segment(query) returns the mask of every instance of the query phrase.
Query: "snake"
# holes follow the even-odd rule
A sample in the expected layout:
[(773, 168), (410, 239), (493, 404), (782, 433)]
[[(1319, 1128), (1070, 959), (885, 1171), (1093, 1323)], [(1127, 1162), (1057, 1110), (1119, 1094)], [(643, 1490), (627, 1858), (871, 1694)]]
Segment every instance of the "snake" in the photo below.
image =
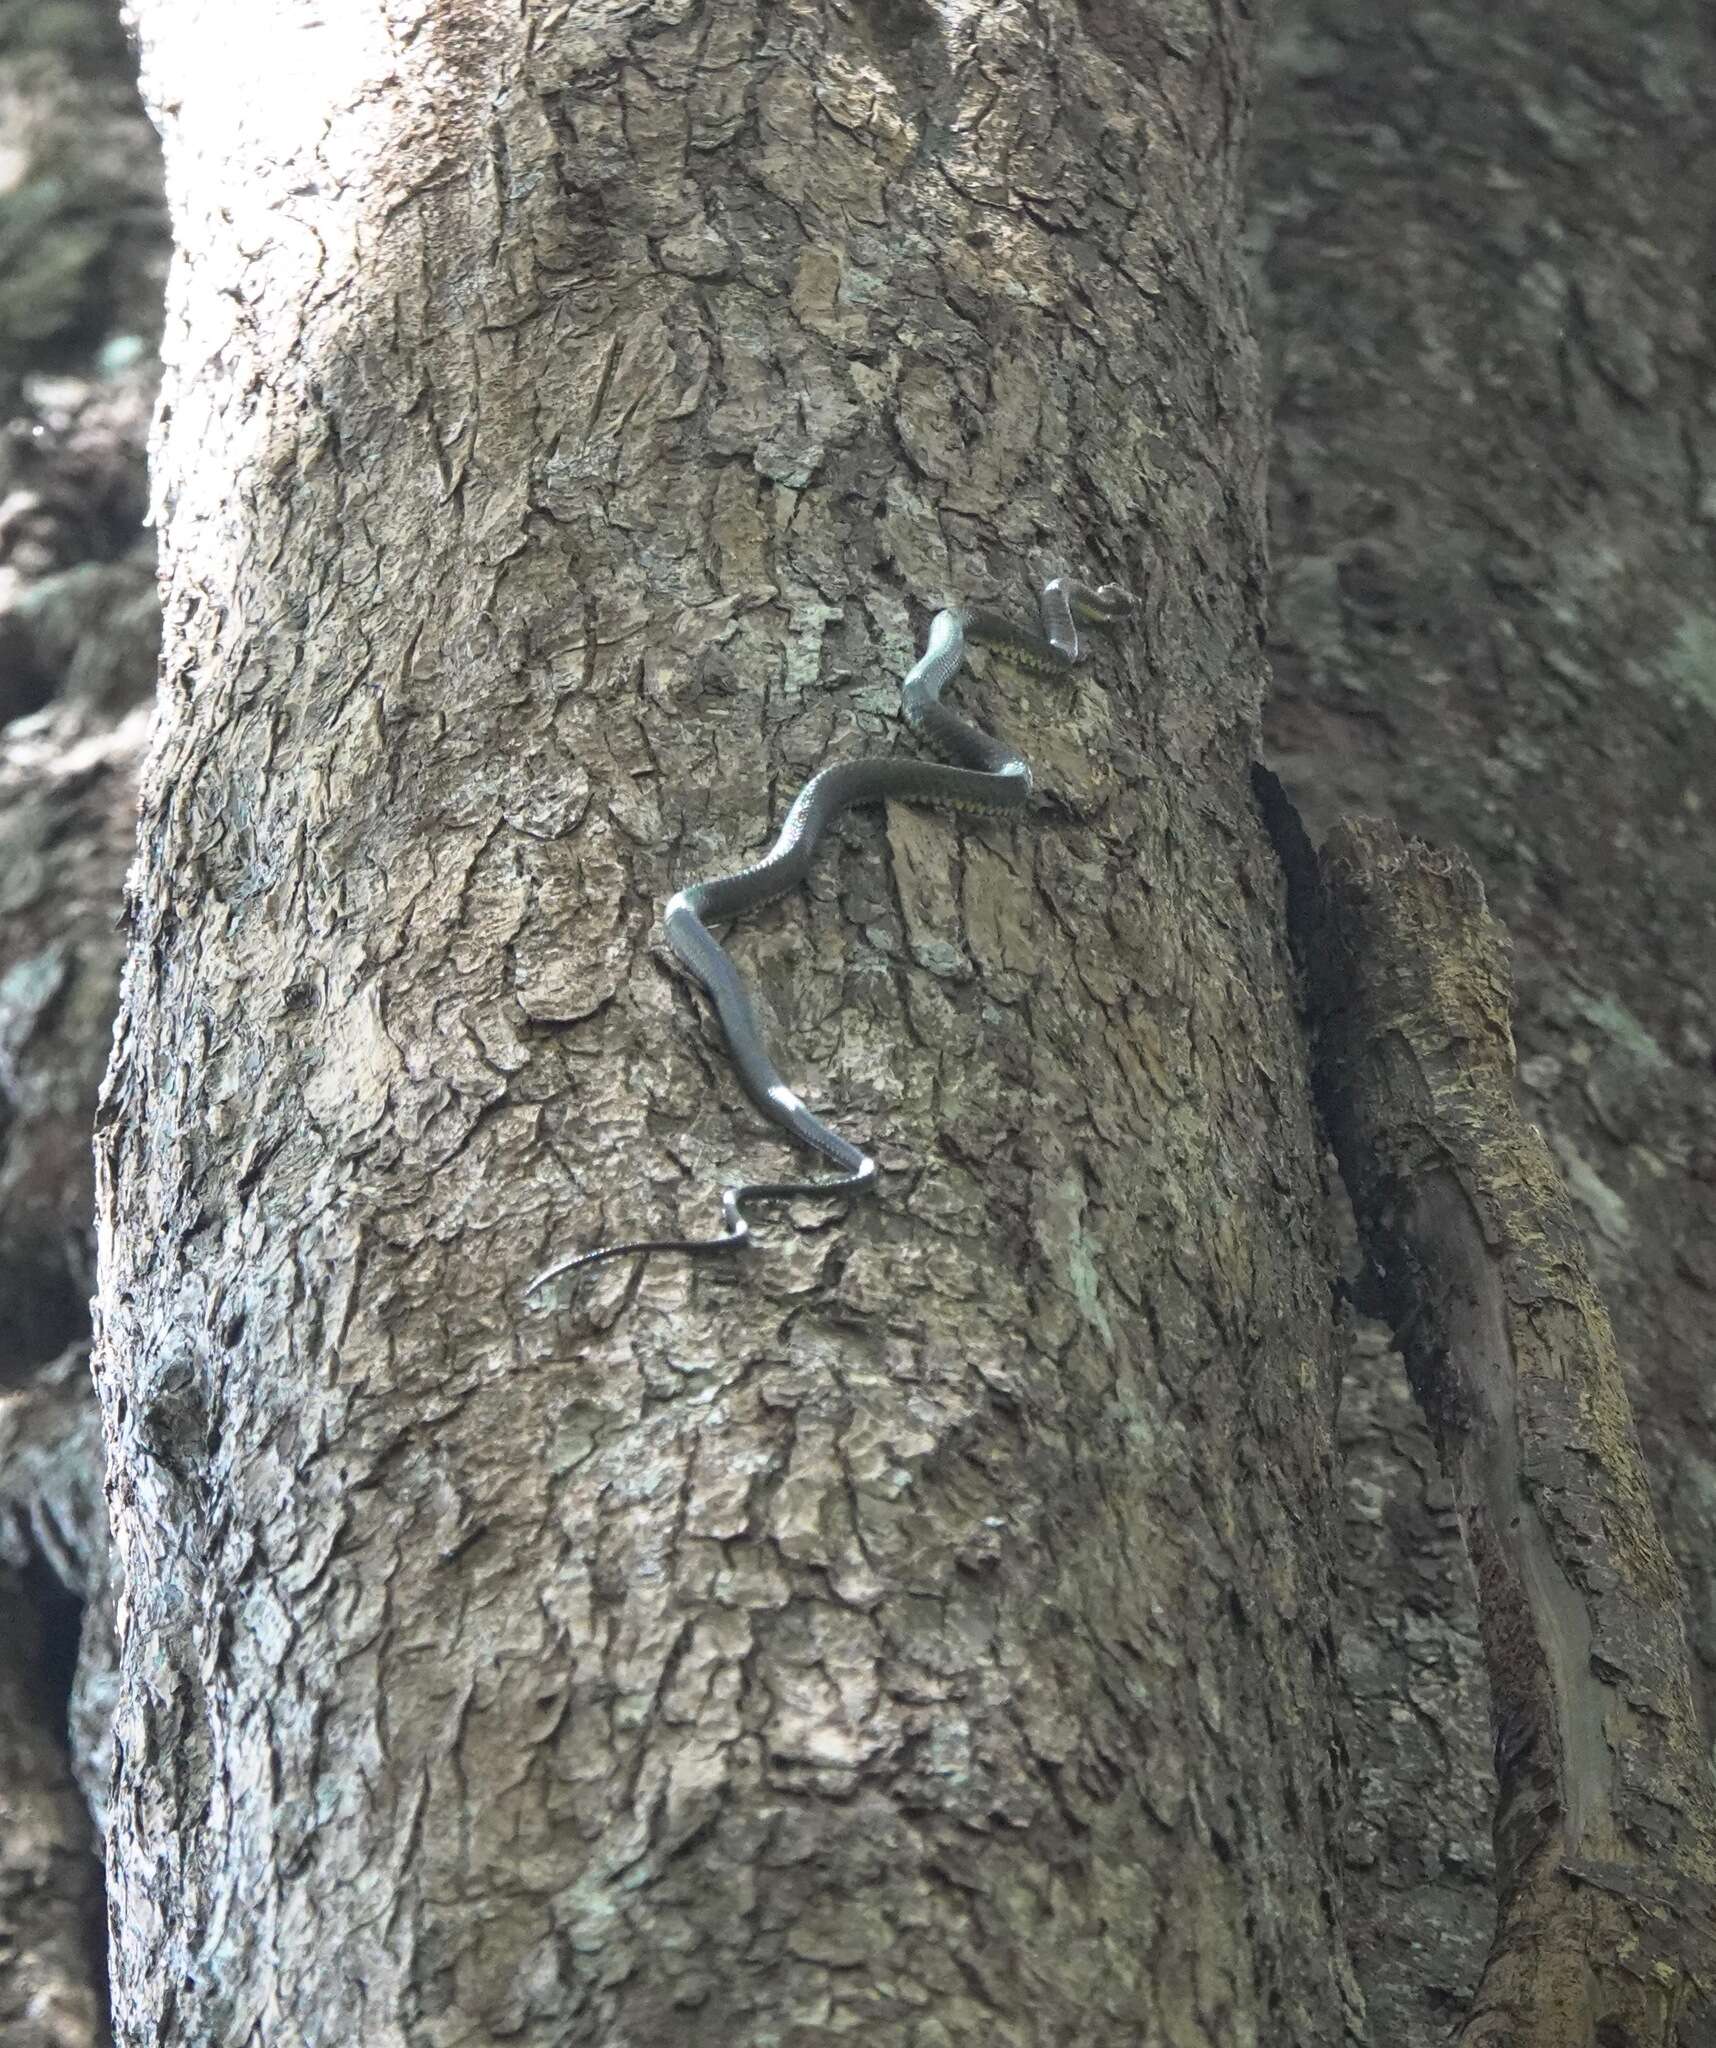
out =
[(835, 1178), (734, 1183), (721, 1192), (723, 1227), (717, 1236), (640, 1239), (605, 1245), (561, 1259), (528, 1282), (527, 1295), (569, 1271), (618, 1257), (662, 1252), (735, 1253), (751, 1239), (746, 1204), (864, 1193), (875, 1188), (877, 1161), (813, 1113), (786, 1083), (771, 1057), (761, 1021), (738, 969), (711, 929), (782, 895), (804, 882), (824, 833), (848, 808), (892, 800), (988, 817), (1022, 812), (1033, 793), (1032, 771), (1022, 753), (965, 720), (941, 699), (975, 643), (1040, 674), (1063, 674), (1086, 658), (1080, 624), (1112, 624), (1132, 610), (1133, 598), (1120, 586), (1056, 577), (1039, 589), (1040, 633), (982, 605), (939, 610), (931, 621), (925, 650), (902, 684), (902, 714), (914, 733), (944, 756), (943, 762), (900, 756), (859, 758), (824, 767), (803, 784), (768, 852), (734, 872), (691, 883), (670, 897), (663, 910), (663, 928), (671, 951), (712, 1002), (732, 1066), (745, 1091), (762, 1113), (835, 1169)]

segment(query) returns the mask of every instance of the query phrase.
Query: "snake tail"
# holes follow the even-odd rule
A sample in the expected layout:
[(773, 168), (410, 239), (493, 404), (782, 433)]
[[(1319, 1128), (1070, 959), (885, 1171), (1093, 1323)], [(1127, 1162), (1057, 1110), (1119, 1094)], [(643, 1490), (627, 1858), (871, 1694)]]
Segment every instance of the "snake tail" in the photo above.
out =
[(986, 816), (1023, 811), (1033, 790), (1029, 764), (1011, 745), (977, 728), (940, 700), (973, 643), (1048, 675), (1068, 671), (1085, 657), (1079, 624), (1111, 624), (1131, 610), (1133, 599), (1117, 585), (1090, 586), (1071, 578), (1056, 578), (1039, 595), (1040, 632), (1034, 632), (987, 608), (946, 609), (934, 615), (925, 651), (902, 685), (902, 711), (912, 730), (946, 758), (941, 762), (907, 758), (864, 758), (819, 770), (799, 791), (772, 846), (759, 860), (735, 872), (691, 883), (668, 900), (662, 921), (669, 946), (713, 1004), (736, 1075), (762, 1113), (835, 1169), (835, 1178), (731, 1184), (722, 1191), (723, 1231), (708, 1238), (651, 1238), (607, 1245), (560, 1260), (528, 1282), (527, 1294), (566, 1272), (618, 1257), (663, 1252), (695, 1254), (737, 1251), (751, 1238), (746, 1204), (861, 1193), (875, 1187), (875, 1160), (816, 1116), (791, 1089), (775, 1066), (748, 989), (709, 925), (727, 921), (798, 886), (808, 876), (818, 844), (835, 819), (852, 807), (892, 799)]

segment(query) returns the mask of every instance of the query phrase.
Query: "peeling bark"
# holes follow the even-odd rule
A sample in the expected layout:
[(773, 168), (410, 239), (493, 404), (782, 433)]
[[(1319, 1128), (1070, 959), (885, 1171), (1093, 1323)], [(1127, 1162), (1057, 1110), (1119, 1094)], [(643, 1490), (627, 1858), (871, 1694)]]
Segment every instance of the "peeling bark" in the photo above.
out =
[[(1234, 250), (1251, 29), (1240, 7), (499, 6), (272, 10), (241, 40), (188, 0), (138, 8), (180, 235), (158, 469), (169, 643), (159, 743), (145, 782), (136, 943), (99, 1134), (105, 1260), (98, 1356), (126, 1586), (112, 1854), (122, 2041), (709, 2042), (1332, 2044), (1359, 2026), (1332, 1872), (1341, 1782), (1330, 1723), (1333, 1388), (1318, 1156), (1271, 859), (1246, 788), (1260, 689), (1260, 414)], [(1145, 593), (1138, 629), (1054, 693), (997, 670), (960, 687), (1065, 801), (1014, 830), (896, 812), (846, 830), (814, 884), (734, 937), (797, 1088), (877, 1142), (882, 1196), (845, 1223), (807, 1209), (734, 1269), (601, 1269), (563, 1315), (525, 1314), (518, 1286), (556, 1250), (705, 1221), (724, 1170), (771, 1153), (694, 1001), (649, 950), (655, 909), (673, 886), (761, 843), (812, 768), (885, 738), (926, 617), (949, 598), (1022, 600), (1045, 567), (1111, 576)]]
[(1477, 875), (1462, 858), (1403, 843), (1391, 826), (1343, 823), (1323, 854), (1321, 913), (1304, 933), (1317, 1035), (1317, 1085), (1385, 1312), (1395, 1329), (1449, 1474), (1477, 1581), (1501, 1790), (1495, 1827), (1502, 1900), (1496, 1941), (1460, 2039), (1476, 2048), (1660, 2048), (1705, 2038), (1716, 1990), (1716, 1802), (1692, 1698), (1679, 1583), (1655, 1519), (1608, 1317), (1590, 1279), (1570, 1204), (1543, 1137), (1516, 1109), (1508, 981), (1501, 931), (1486, 914)]

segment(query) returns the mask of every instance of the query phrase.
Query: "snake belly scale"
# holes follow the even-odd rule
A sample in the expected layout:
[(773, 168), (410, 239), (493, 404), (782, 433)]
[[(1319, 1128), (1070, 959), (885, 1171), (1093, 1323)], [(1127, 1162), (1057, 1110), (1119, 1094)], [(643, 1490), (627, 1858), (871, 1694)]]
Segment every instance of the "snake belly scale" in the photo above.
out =
[(799, 791), (771, 848), (758, 861), (733, 873), (691, 883), (668, 900), (662, 917), (669, 946), (712, 1001), (733, 1066), (746, 1092), (764, 1114), (837, 1170), (834, 1178), (730, 1184), (722, 1191), (723, 1231), (708, 1238), (656, 1238), (610, 1244), (564, 1258), (537, 1275), (526, 1288), (531, 1293), (566, 1271), (622, 1256), (670, 1250), (692, 1254), (736, 1251), (750, 1238), (746, 1203), (862, 1192), (873, 1187), (878, 1172), (873, 1158), (817, 1117), (787, 1085), (772, 1059), (745, 981), (710, 929), (788, 891), (806, 879), (819, 842), (835, 819), (854, 806), (892, 800), (985, 815), (1013, 814), (1025, 808), (1032, 790), (1031, 769), (1021, 753), (960, 717), (941, 697), (975, 643), (1040, 673), (1062, 674), (1085, 657), (1079, 625), (1113, 623), (1131, 610), (1132, 598), (1116, 584), (1093, 587), (1064, 576), (1045, 584), (1039, 595), (1041, 632), (1034, 632), (987, 608), (945, 609), (931, 623), (926, 650), (902, 685), (902, 709), (909, 726), (947, 759), (863, 758), (819, 770)]

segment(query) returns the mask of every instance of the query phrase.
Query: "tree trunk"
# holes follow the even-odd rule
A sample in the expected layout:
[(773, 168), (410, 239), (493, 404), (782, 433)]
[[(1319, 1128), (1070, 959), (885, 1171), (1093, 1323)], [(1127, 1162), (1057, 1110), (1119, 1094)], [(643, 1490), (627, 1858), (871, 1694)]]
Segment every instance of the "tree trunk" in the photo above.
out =
[[(235, 39), (184, 0), (138, 7), (179, 233), (158, 476), (170, 656), (144, 804), (137, 938), (99, 1134), (106, 1255), (99, 1367), (125, 1596), (112, 1857), (117, 2025), (123, 2041), (599, 2042), (1336, 2043), (1358, 2025), (1339, 1927), (1328, 1617), (1333, 1401), (1318, 1154), (1270, 852), (1248, 793), (1261, 676), (1261, 412), (1234, 257), (1251, 29), (1241, 8), (802, 6), (273, 10)], [(896, 811), (847, 829), (810, 887), (734, 937), (800, 1092), (881, 1153), (881, 1197), (845, 1221), (806, 1207), (735, 1266), (602, 1266), (544, 1314), (519, 1289), (545, 1257), (623, 1234), (706, 1230), (720, 1179), (778, 1163), (695, 1001), (650, 947), (661, 898), (761, 846), (796, 786), (827, 758), (893, 746), (896, 690), (937, 604), (1028, 593), (1057, 569), (1117, 578), (1144, 596), (1135, 624), (1065, 686), (984, 674), (966, 700), (1023, 746), (1053, 798), (1015, 828)]]
[[(1716, 67), (1710, 10), (1693, 5), (1446, 1), (1405, 17), (1358, 0), (1282, 0), (1266, 59), (1254, 174), (1263, 333), (1274, 391), (1270, 757), (1318, 837), (1344, 808), (1381, 812), (1441, 846), (1467, 848), (1512, 939), (1523, 1099), (1565, 1174), (1616, 1336), (1658, 1509), (1690, 1591), (1689, 1630), (1707, 1729), (1716, 1690), (1716, 1457), (1709, 1387), (1711, 1293), (1716, 1292), (1716, 965), (1709, 877), (1716, 860), (1716, 730), (1704, 646), (1716, 643), (1709, 257)], [(1438, 2048), (1475, 1989), (1488, 1942), (1494, 1772), (1471, 1584), (1433, 1452), (1381, 1325), (1362, 1322), (1343, 1384), (1341, 1430), (1350, 1490), (1341, 1614), (1354, 1769), (1349, 1926), (1377, 2040), (1395, 2048)]]

